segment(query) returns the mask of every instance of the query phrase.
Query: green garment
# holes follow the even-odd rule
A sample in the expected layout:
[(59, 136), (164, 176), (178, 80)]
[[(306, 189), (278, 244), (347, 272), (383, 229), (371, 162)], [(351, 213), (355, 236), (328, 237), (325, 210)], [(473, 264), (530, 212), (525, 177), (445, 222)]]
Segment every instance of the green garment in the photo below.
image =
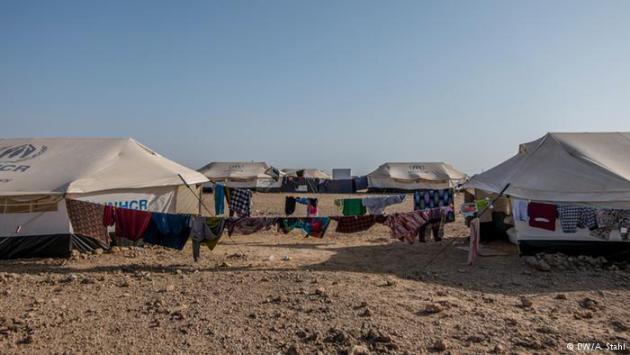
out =
[(343, 204), (343, 216), (361, 216), (366, 214), (366, 209), (363, 204), (362, 199), (357, 198), (353, 199), (344, 199)]
[(476, 200), (475, 203), (477, 212), (480, 212), (485, 209), (489, 206), (489, 201), (487, 200)]

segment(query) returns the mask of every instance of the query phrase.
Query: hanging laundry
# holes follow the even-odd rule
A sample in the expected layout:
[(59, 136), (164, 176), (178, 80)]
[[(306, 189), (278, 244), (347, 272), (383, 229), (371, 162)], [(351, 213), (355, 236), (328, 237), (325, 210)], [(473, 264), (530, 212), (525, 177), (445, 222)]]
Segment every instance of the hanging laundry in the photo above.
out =
[(608, 227), (599, 227), (590, 231), (590, 235), (597, 238), (604, 240), (608, 240), (610, 237), (611, 232), (612, 232), (615, 228), (611, 226), (606, 226)]
[(105, 209), (104, 205), (70, 199), (66, 199), (66, 206), (69, 219), (73, 229), (73, 233), (94, 239), (102, 243), (104, 247), (110, 248), (110, 238), (107, 232), (107, 228), (103, 224), (103, 218)]
[(480, 213), (489, 208), (490, 204), (491, 203), (487, 200), (483, 199), (479, 200), (475, 200), (475, 204), (477, 212), (478, 213)]
[(589, 207), (583, 207), (578, 222), (578, 227), (583, 228), (587, 228), (591, 230), (597, 228), (596, 213), (596, 209)]
[(309, 217), (313, 217), (318, 215), (318, 206), (317, 208), (318, 203), (318, 199), (314, 198), (309, 198), (308, 201), (309, 201), (307, 205), (307, 216)]
[(476, 206), (474, 202), (470, 203), (466, 203), (462, 204), (461, 208), (461, 212), (464, 217), (467, 218), (472, 218), (475, 216), (476, 212)]
[(104, 211), (102, 219), (103, 221), (103, 226), (110, 226), (114, 225), (115, 221), (115, 207), (111, 205), (108, 205), (104, 207)]
[(422, 189), (414, 192), (414, 210), (421, 210), (440, 207), (452, 206), (454, 202), (454, 190), (450, 189), (432, 190)]
[(107, 226), (115, 224), (115, 233), (117, 237), (128, 239), (132, 241), (136, 241), (142, 238), (151, 220), (151, 212), (121, 208), (109, 208), (105, 207), (103, 222)]
[(295, 229), (301, 229), (305, 232), (307, 237), (310, 236), (319, 238), (323, 238), (327, 230), (328, 226), (330, 222), (330, 218), (326, 217), (309, 217), (305, 218), (281, 218), (277, 220), (277, 225), (279, 230), (286, 234)]
[(596, 222), (599, 227), (607, 227), (616, 226), (621, 216), (622, 210), (614, 209), (598, 209), (596, 212)]
[(235, 213), (238, 217), (250, 217), (251, 213), (252, 191), (245, 189), (240, 189), (232, 188), (229, 190), (230, 194), (229, 205), (231, 212)]
[(216, 215), (223, 215), (224, 213), (224, 208), (225, 192), (224, 185), (220, 184), (215, 184), (214, 192), (215, 212)]
[(339, 233), (353, 233), (365, 231), (369, 230), (377, 221), (380, 217), (381, 224), (383, 222), (385, 217), (373, 215), (369, 215), (365, 216), (352, 216), (336, 217), (330, 218), (338, 223), (335, 231)]
[(630, 233), (630, 212), (629, 210), (625, 210), (620, 214), (619, 221), (619, 231), (622, 239), (624, 240), (628, 240), (628, 237)]
[(244, 218), (230, 219), (227, 221), (228, 235), (238, 234), (245, 235), (256, 233), (262, 230), (269, 230), (276, 222), (278, 218), (262, 217), (242, 217)]
[(583, 207), (574, 205), (563, 204), (557, 206), (559, 221), (560, 219), (560, 224), (564, 233), (576, 233), (577, 231), (578, 225), (584, 226), (593, 229), (596, 225), (596, 219), (594, 211), (592, 208)]
[(528, 206), (529, 225), (532, 227), (539, 228), (552, 231), (555, 231), (556, 226), (557, 210), (555, 205), (535, 202), (530, 202)]
[(207, 239), (205, 242), (206, 246), (212, 251), (215, 248), (222, 236), (225, 225), (225, 219), (218, 217), (207, 217), (206, 220), (206, 224), (209, 228), (211, 232), (216, 238), (211, 239)]
[(190, 218), (191, 237), (193, 241), (193, 258), (195, 262), (198, 261), (200, 254), (200, 243), (206, 243), (211, 250), (215, 247), (222, 235), (226, 219), (218, 217), (210, 217), (208, 218), (200, 216), (195, 216)]
[(285, 214), (287, 215), (291, 215), (295, 212), (296, 204), (296, 199), (293, 197), (287, 196), (285, 199)]
[(316, 216), (317, 214), (317, 206), (318, 202), (317, 198), (316, 198), (297, 197), (299, 198), (294, 198), (296, 202), (301, 204), (306, 205), (307, 215), (307, 217)]
[(395, 213), (387, 216), (384, 222), (384, 224), (390, 228), (391, 236), (402, 241), (405, 240), (411, 244), (413, 243), (422, 226), (426, 224), (428, 219), (427, 213), (419, 210), (405, 213)]
[(367, 209), (367, 212), (373, 215), (378, 215), (383, 214), (386, 207), (391, 205), (398, 204), (402, 203), (405, 199), (405, 194), (399, 194), (400, 195), (366, 197), (362, 199), (363, 206)]
[(444, 232), (444, 226), (447, 221), (448, 216), (452, 214), (452, 210), (449, 208), (432, 208), (424, 211), (426, 215), (426, 224), (422, 226), (419, 232), (419, 242), (425, 242), (429, 229), (430, 229), (432, 234), (435, 241), (439, 241), (443, 238)]
[(190, 234), (190, 216), (188, 215), (157, 213), (152, 213), (150, 224), (144, 234), (143, 239), (145, 243), (153, 244), (175, 249), (182, 250), (189, 238)]
[(597, 209), (595, 213), (597, 228), (591, 230), (590, 235), (597, 238), (601, 239), (608, 240), (612, 231), (618, 229), (622, 210), (612, 209)]
[(524, 200), (515, 199), (513, 205), (513, 217), (515, 221), (517, 220), (523, 222), (527, 222), (528, 220), (528, 216), (527, 211), (528, 201)]
[(361, 216), (366, 214), (366, 209), (363, 203), (362, 199), (355, 198), (353, 199), (341, 199), (335, 201), (335, 205), (339, 208), (341, 208), (341, 211), (344, 216)]
[(480, 222), (478, 218), (473, 218), (470, 223), (470, 241), (469, 245), (468, 264), (471, 266), (476, 259), (478, 255), (480, 238)]

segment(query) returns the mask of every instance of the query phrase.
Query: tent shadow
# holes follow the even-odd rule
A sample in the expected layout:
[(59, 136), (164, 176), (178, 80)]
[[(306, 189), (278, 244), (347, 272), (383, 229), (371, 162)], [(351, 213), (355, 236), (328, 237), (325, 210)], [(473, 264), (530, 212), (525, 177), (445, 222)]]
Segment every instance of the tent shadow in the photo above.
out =
[[(68, 274), (113, 273), (132, 274), (136, 272), (166, 273), (170, 274), (196, 272), (222, 273), (227, 272), (290, 272), (294, 271), (321, 272), (346, 272), (392, 276), (422, 284), (494, 294), (519, 295), (534, 293), (547, 293), (628, 289), (630, 285), (628, 272), (617, 273), (601, 270), (540, 272), (532, 270), (524, 264), (523, 259), (518, 257), (513, 246), (490, 244), (492, 248), (503, 251), (512, 249), (512, 253), (504, 256), (479, 257), (473, 266), (466, 265), (467, 252), (459, 248), (465, 245), (465, 238), (459, 237), (436, 242), (418, 243), (411, 245), (400, 242), (392, 242), (386, 239), (376, 239), (370, 244), (347, 246), (325, 242), (293, 243), (289, 242), (273, 243), (237, 243), (238, 246), (306, 250), (310, 249), (332, 251), (330, 257), (320, 262), (295, 266), (280, 266), (256, 265), (250, 266), (247, 259), (230, 259), (230, 255), (212, 257), (212, 265), (175, 262), (153, 263), (139, 263), (132, 260), (125, 264), (97, 265), (78, 268), (74, 265), (66, 265), (63, 259), (20, 259), (0, 261), (0, 272), (35, 275), (42, 274)], [(218, 266), (224, 260), (234, 265), (225, 268)]]
[(473, 266), (467, 265), (467, 251), (460, 248), (465, 245), (465, 238), (451, 238), (438, 242), (417, 243), (412, 245), (396, 242), (388, 244), (353, 246), (334, 249), (336, 253), (324, 262), (302, 266), (303, 270), (338, 272), (338, 271), (390, 275), (409, 280), (441, 286), (495, 294), (520, 295), (531, 293), (547, 293), (627, 289), (630, 285), (628, 274), (622, 275), (607, 270), (562, 271), (554, 269), (550, 272), (535, 271), (525, 265), (524, 259), (519, 257), (515, 246), (501, 242), (488, 244), (494, 249), (498, 248), (502, 251), (511, 250), (510, 254), (506, 255), (479, 257)]

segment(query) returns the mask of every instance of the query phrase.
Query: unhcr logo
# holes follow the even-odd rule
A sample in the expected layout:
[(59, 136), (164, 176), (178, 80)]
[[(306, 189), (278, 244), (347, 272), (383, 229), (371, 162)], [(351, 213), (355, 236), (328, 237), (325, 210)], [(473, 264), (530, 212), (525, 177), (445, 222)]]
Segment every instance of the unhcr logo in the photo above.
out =
[(0, 148), (0, 163), (14, 163), (32, 159), (43, 154), (48, 150), (47, 146), (37, 146), (30, 144), (23, 144), (19, 145), (7, 146)]

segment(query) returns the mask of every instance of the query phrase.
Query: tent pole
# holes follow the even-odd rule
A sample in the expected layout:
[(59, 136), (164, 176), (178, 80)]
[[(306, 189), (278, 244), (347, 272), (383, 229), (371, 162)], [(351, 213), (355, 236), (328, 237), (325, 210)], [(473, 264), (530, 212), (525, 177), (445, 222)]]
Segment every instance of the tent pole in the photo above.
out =
[(199, 215), (201, 215), (201, 206), (203, 206), (205, 210), (210, 214), (208, 215), (212, 215), (212, 214), (208, 208), (206, 207), (201, 198), (202, 197), (197, 196), (197, 195), (194, 191), (185, 180), (181, 174), (178, 174), (179, 177), (185, 185), (197, 199), (199, 203), (200, 207), (199, 208)]

